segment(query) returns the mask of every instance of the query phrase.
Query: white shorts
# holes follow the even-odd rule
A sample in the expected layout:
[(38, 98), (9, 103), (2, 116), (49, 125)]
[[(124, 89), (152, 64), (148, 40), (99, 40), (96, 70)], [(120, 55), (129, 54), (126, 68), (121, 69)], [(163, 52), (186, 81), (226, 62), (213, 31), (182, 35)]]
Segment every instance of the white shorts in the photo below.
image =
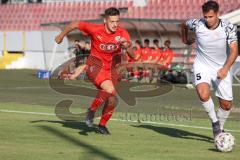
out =
[(217, 76), (217, 72), (218, 70), (210, 68), (211, 67), (207, 68), (206, 65), (202, 65), (198, 63), (198, 65), (195, 64), (193, 70), (194, 68), (194, 82), (195, 86), (196, 86), (201, 83), (207, 83), (211, 86), (212, 84), (212, 86), (215, 91), (215, 95), (220, 98), (226, 100), (230, 101), (233, 100), (232, 85), (232, 76), (230, 72), (228, 72), (227, 76), (222, 80), (218, 79)]

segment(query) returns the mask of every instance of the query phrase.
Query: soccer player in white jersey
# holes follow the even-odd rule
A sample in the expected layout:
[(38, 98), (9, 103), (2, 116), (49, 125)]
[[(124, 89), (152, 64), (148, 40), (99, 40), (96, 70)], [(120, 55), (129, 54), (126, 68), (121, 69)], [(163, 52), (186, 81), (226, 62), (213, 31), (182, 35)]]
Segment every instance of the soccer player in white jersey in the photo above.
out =
[[(195, 19), (189, 20), (185, 23), (182, 24), (182, 42), (189, 45), (191, 44), (196, 40), (188, 40), (188, 30), (194, 31), (196, 36), (197, 52), (193, 67), (194, 71), (196, 90), (200, 100), (204, 108), (208, 114), (212, 122), (213, 133), (214, 137), (223, 131), (224, 124), (229, 115), (232, 104), (233, 97), (232, 92), (232, 76), (230, 72), (231, 67), (238, 55), (238, 47), (236, 31), (236, 27), (226, 20), (220, 19), (218, 18), (219, 4), (214, 1), (208, 1), (202, 5), (203, 18), (199, 19)], [(218, 109), (216, 114), (214, 107), (214, 104), (211, 97), (210, 87), (211, 83), (215, 90), (215, 94), (219, 101)]]

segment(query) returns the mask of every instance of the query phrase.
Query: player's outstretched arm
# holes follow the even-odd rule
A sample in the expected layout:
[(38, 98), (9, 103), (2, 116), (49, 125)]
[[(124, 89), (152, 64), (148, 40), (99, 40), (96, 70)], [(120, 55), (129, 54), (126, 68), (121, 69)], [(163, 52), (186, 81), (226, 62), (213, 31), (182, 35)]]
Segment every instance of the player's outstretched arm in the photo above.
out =
[(78, 28), (79, 22), (72, 22), (70, 23), (69, 23), (61, 33), (57, 36), (56, 35), (55, 42), (58, 44), (60, 44), (65, 36), (70, 32), (73, 30)]
[(186, 24), (186, 23), (187, 22), (181, 24), (181, 30), (182, 42), (185, 44), (187, 44), (188, 34), (188, 28)]
[(133, 59), (136, 59), (136, 57), (133, 50), (131, 42), (127, 41), (125, 38), (121, 38), (120, 40), (121, 46), (124, 50), (125, 49), (129, 57)]
[(134, 53), (132, 46), (130, 46), (130, 47), (126, 49), (127, 54), (128, 54), (132, 59), (137, 60), (137, 58)]
[(226, 68), (230, 69), (232, 65), (235, 61), (238, 55), (238, 43), (239, 42), (235, 41), (233, 42), (229, 45), (230, 51), (229, 57), (228, 58), (224, 66), (224, 67), (228, 67)]
[(69, 76), (70, 81), (71, 80), (74, 80), (76, 78), (86, 69), (87, 65), (86, 64), (82, 64), (84, 65), (81, 65), (75, 69), (74, 73)]
[(189, 29), (187, 25), (186, 26), (186, 22), (185, 22), (181, 24), (181, 30), (182, 42), (185, 44), (190, 45), (194, 43), (195, 41), (195, 39), (191, 39), (191, 41), (188, 36), (188, 31)]
[(217, 76), (220, 79), (224, 79), (227, 75), (227, 74), (230, 69), (232, 65), (235, 61), (238, 55), (238, 43), (239, 42), (235, 41), (233, 42), (229, 45), (230, 51), (230, 53), (223, 67), (223, 69), (222, 67), (219, 71), (218, 69)]

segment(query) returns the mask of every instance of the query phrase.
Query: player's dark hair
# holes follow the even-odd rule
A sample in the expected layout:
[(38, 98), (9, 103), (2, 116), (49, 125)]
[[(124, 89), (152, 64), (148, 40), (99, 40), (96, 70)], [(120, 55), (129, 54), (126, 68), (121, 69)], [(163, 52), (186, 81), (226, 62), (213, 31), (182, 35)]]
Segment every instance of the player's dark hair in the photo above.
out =
[(145, 39), (144, 42), (145, 44), (149, 44), (150, 42), (150, 40), (149, 39)]
[(142, 46), (142, 44), (140, 40), (136, 40), (135, 43), (136, 44), (138, 44), (141, 48)]
[(159, 40), (158, 39), (154, 39), (153, 42), (154, 44), (158, 44), (159, 42)]
[(211, 10), (213, 10), (215, 13), (219, 11), (219, 4), (215, 1), (211, 0), (206, 2), (202, 5), (202, 9), (203, 13), (206, 13), (210, 11)]
[(120, 15), (120, 12), (117, 8), (111, 7), (107, 9), (106, 9), (104, 13), (105, 18), (107, 16), (115, 16)]
[(171, 42), (170, 40), (166, 40), (164, 43), (165, 45), (169, 44), (170, 46)]
[(134, 42), (138, 44), (141, 45), (141, 41), (140, 40), (137, 40)]

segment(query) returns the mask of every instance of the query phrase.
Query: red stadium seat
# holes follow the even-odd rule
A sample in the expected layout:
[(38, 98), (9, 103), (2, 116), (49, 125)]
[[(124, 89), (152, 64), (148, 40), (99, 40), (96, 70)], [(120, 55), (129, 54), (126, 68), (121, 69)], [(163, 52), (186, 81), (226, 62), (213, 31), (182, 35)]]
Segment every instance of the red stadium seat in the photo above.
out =
[[(128, 7), (128, 13), (122, 13), (122, 17), (127, 18), (137, 18), (160, 19), (176, 19), (181, 20), (195, 17), (197, 18), (202, 16), (201, 11), (201, 5), (207, 0), (200, 0), (193, 3), (192, 0), (148, 0), (148, 4), (147, 7), (133, 7), (133, 1), (125, 0), (120, 1), (116, 0), (114, 1), (92, 1), (70, 2), (39, 3), (37, 4), (12, 4), (0, 5), (1, 14), (0, 17), (1, 22), (0, 27), (3, 30), (18, 29), (39, 29), (40, 23), (64, 22), (65, 21), (82, 20), (97, 19), (99, 18), (99, 14), (103, 12), (106, 8), (114, 6), (115, 7)], [(217, 0), (220, 5), (220, 13), (227, 13), (235, 9), (238, 9), (240, 2), (240, 0)]]

